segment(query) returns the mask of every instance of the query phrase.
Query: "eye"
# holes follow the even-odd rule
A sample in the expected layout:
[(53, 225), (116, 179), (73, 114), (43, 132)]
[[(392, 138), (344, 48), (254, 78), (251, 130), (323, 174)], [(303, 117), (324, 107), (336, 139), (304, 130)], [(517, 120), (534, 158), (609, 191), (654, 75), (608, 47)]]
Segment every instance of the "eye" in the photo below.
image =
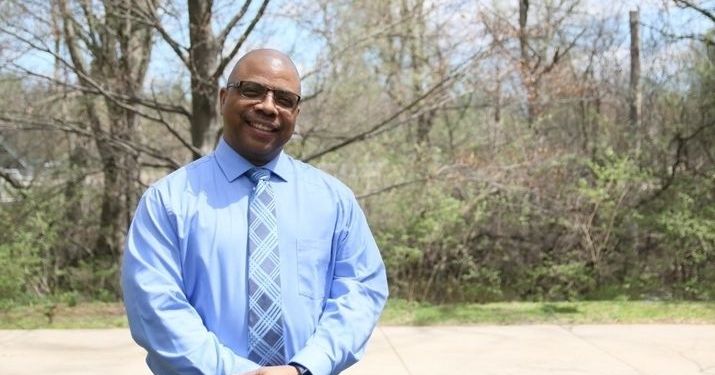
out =
[(277, 104), (282, 107), (291, 109), (295, 106), (295, 102), (294, 100), (291, 96), (284, 93), (276, 93), (275, 98)]
[(261, 97), (266, 94), (267, 89), (260, 85), (253, 83), (245, 82), (247, 83), (242, 84), (240, 88), (240, 93), (244, 96), (248, 98), (257, 98)]

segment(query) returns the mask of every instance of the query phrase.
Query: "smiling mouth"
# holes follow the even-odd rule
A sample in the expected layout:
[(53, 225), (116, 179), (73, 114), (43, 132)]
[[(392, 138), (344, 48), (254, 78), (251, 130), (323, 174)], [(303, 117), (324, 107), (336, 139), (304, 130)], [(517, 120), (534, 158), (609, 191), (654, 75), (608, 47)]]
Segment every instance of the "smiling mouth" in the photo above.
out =
[(275, 132), (279, 130), (275, 127), (268, 125), (256, 122), (248, 122), (248, 125), (253, 128), (267, 132)]

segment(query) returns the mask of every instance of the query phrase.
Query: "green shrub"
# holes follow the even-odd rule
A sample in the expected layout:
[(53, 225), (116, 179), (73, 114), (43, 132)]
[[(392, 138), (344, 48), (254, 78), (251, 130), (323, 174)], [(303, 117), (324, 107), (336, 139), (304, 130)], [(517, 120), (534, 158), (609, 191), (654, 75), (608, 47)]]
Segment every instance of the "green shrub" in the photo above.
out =
[(35, 210), (24, 217), (22, 221), (11, 222), (13, 219), (6, 210), (1, 213), (2, 226), (9, 229), (3, 233), (0, 245), (0, 299), (21, 299), (25, 297), (45, 294), (49, 292), (49, 276), (51, 269), (47, 256), (50, 252), (57, 238), (57, 234), (51, 224), (51, 218), (47, 210)]
[(560, 264), (548, 263), (535, 267), (529, 274), (529, 279), (533, 286), (533, 297), (542, 300), (556, 301), (567, 300), (575, 300), (593, 290), (596, 284), (591, 271), (585, 264), (577, 262), (569, 262), (571, 263)]

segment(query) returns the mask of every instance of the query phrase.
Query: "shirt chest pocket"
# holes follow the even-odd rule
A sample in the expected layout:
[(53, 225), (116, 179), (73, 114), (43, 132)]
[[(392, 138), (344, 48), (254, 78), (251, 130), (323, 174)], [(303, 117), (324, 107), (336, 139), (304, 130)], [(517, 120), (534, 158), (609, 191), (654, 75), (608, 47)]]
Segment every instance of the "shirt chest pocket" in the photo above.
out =
[(309, 239), (299, 239), (297, 242), (297, 262), (298, 290), (301, 295), (315, 299), (320, 299), (324, 298), (329, 287), (328, 282), (329, 280), (331, 256), (331, 241), (327, 240)]

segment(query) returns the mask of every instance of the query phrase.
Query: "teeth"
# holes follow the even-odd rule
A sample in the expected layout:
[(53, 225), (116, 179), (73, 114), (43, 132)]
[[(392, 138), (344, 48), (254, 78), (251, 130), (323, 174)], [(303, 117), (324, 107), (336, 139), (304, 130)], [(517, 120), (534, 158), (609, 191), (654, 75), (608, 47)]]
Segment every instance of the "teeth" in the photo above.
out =
[(268, 131), (273, 131), (273, 128), (259, 123), (250, 123), (251, 126), (261, 130)]

